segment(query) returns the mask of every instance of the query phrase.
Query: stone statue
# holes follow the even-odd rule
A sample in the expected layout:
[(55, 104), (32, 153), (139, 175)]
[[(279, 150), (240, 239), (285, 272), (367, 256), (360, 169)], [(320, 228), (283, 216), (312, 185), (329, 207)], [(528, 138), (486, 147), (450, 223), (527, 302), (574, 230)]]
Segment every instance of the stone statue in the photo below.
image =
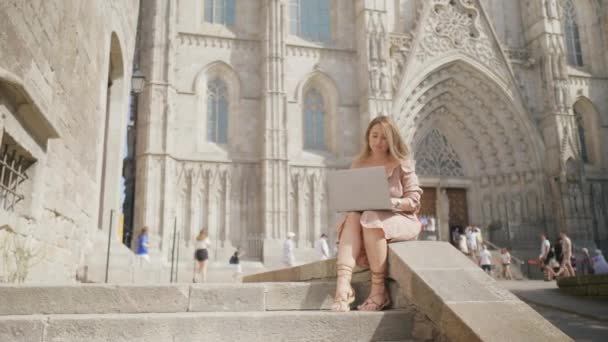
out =
[(379, 84), (379, 89), (380, 91), (385, 97), (390, 96), (391, 90), (391, 84), (389, 72), (388, 67), (386, 61), (381, 61), (380, 67)]
[(379, 93), (380, 89), (380, 79), (379, 70), (377, 64), (377, 63), (374, 59), (370, 64), (369, 73), (370, 91), (371, 95), (375, 96)]
[(557, 0), (545, 0), (546, 13), (548, 18), (551, 19), (558, 19), (559, 14)]

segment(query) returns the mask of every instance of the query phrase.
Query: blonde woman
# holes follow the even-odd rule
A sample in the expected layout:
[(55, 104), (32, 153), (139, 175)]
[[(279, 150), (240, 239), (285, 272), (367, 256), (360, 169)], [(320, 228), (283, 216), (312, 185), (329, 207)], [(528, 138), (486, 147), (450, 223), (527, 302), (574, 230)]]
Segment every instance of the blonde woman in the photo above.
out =
[(210, 242), (206, 229), (201, 229), (196, 239), (195, 248), (195, 258), (198, 263), (198, 266), (193, 282), (197, 282), (197, 279), (202, 279), (202, 283), (206, 281), (207, 270), (208, 250)]
[(371, 272), (371, 288), (369, 297), (357, 308), (362, 311), (380, 311), (391, 303), (385, 283), (387, 268), (387, 242), (416, 239), (421, 230), (421, 225), (416, 216), (420, 206), (420, 198), (422, 193), (408, 150), (392, 120), (386, 116), (379, 116), (371, 121), (365, 133), (364, 149), (354, 161), (350, 168), (385, 166), (393, 210), (389, 211), (376, 211), (350, 212), (337, 224), (339, 244), (337, 260), (337, 287), (332, 311), (350, 311), (350, 305), (354, 300), (354, 292), (351, 286), (352, 269), (356, 265), (369, 265)]

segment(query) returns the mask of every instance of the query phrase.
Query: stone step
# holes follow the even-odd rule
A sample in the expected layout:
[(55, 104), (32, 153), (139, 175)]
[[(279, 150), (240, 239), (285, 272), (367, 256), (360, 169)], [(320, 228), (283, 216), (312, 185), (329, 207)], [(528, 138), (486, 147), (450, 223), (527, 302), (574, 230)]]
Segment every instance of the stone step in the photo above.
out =
[[(222, 312), (310, 310), (330, 309), (335, 291), (335, 282), (288, 283), (250, 283), (151, 285), (128, 285), (84, 284), (68, 286), (0, 285), (0, 315), (65, 314), (132, 313)], [(395, 283), (391, 282), (389, 286), (392, 296), (393, 307), (407, 307), (408, 303), (400, 294)], [(361, 302), (369, 294), (369, 282), (355, 284), (357, 302)]]
[(415, 316), (411, 310), (391, 310), (380, 312), (359, 312), (337, 313), (322, 311), (229, 312), (195, 313), (96, 314), (62, 315), (0, 316), (0, 341), (27, 342), (35, 341), (40, 342), (52, 341), (73, 342), (89, 341), (135, 342), (202, 341), (404, 341), (413, 339), (412, 332), (417, 329)]

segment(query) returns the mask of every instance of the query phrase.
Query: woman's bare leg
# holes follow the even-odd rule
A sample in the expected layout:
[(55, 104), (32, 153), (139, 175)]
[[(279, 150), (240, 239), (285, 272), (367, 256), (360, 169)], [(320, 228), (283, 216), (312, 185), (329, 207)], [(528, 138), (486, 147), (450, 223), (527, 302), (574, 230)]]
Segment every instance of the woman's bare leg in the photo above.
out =
[(363, 228), (363, 239), (372, 274), (372, 284), (369, 296), (365, 303), (359, 306), (359, 310), (366, 311), (375, 311), (380, 309), (384, 304), (386, 300), (386, 291), (385, 278), (387, 271), (387, 242), (382, 229), (375, 229)]
[(336, 301), (332, 307), (332, 311), (348, 311), (345, 307), (351, 288), (350, 280), (351, 282), (352, 269), (354, 266), (362, 244), (360, 218), (361, 214), (356, 212), (352, 212), (347, 214), (343, 229), (341, 233), (338, 248), (337, 263), (338, 275), (337, 273), (336, 293), (335, 297)]
[(205, 282), (206, 282), (207, 274), (207, 260), (205, 260), (200, 262), (200, 267), (202, 275), (202, 281)]

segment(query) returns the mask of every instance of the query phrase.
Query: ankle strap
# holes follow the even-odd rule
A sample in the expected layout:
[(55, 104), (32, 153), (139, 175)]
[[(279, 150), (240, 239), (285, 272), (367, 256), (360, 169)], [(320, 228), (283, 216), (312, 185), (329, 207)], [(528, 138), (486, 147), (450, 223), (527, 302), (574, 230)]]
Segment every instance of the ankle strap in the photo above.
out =
[(376, 272), (370, 271), (371, 273), (371, 283), (374, 284), (384, 284), (386, 276), (386, 272)]

